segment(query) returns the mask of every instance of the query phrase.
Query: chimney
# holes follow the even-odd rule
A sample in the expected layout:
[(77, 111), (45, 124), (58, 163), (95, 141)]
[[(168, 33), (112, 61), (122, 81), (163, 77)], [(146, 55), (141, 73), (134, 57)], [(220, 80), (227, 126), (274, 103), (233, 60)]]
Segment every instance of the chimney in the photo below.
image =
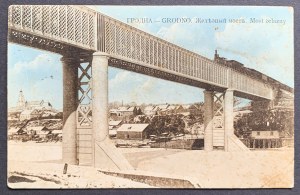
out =
[(219, 57), (218, 52), (217, 54), (217, 50), (215, 50), (214, 61), (216, 61)]

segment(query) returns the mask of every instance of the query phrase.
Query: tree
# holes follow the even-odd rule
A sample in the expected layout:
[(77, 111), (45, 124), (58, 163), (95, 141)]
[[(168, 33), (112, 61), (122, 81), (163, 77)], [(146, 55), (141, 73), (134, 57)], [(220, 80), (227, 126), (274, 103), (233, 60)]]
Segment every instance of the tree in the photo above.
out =
[(154, 116), (151, 120), (147, 117), (145, 121), (146, 122), (148, 118), (150, 120), (150, 124), (148, 129), (147, 135), (160, 135), (165, 132), (174, 134), (183, 133), (184, 131), (185, 124), (182, 118), (182, 115), (168, 115), (164, 116)]

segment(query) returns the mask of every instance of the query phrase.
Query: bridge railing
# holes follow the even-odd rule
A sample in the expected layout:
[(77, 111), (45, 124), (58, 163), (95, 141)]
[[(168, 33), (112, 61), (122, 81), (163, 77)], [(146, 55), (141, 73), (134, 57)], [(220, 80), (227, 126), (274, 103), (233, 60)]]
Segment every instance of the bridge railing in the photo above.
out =
[(251, 77), (236, 71), (232, 69), (230, 69), (231, 74), (228, 78), (229, 82), (229, 88), (235, 89), (241, 92), (242, 92), (259, 96), (269, 99), (272, 99), (272, 90), (270, 86), (262, 81), (260, 81)]
[(28, 33), (28, 32), (48, 38), (63, 42), (87, 49), (96, 49), (96, 26), (95, 28), (96, 20), (96, 13), (87, 9), (83, 9), (77, 6), (57, 5), (11, 5), (8, 10), (8, 22), (9, 28), (15, 29), (23, 32)]
[(225, 88), (232, 88), (242, 92), (249, 93), (270, 99), (272, 94), (272, 89), (267, 85), (262, 82), (247, 75), (238, 72), (228, 67), (224, 66), (193, 52), (187, 50), (176, 45), (154, 36), (131, 26), (109, 17), (98, 13), (98, 35), (102, 40), (98, 44), (98, 49), (109, 54), (114, 57), (134, 62), (158, 69), (163, 70), (188, 77)]
[(167, 69), (181, 74), (211, 82), (220, 86), (225, 87), (227, 86), (227, 81), (226, 77), (227, 73), (227, 68), (217, 64), (210, 60), (197, 54), (149, 34), (109, 17), (99, 14), (105, 29), (106, 30), (101, 32), (101, 37), (104, 37), (102, 34), (105, 33), (105, 43), (105, 47), (99, 47), (99, 49), (113, 55), (124, 58), (124, 59), (134, 61), (161, 69)]

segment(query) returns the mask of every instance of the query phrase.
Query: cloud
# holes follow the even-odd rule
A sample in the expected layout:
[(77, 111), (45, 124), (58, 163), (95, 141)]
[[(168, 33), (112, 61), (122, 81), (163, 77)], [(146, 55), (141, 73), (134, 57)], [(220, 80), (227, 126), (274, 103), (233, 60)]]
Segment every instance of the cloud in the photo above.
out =
[(181, 42), (181, 40), (191, 40), (193, 37), (193, 33), (191, 33), (188, 29), (183, 27), (187, 25), (185, 25), (178, 23), (174, 23), (168, 27), (163, 26), (158, 30), (157, 35), (157, 36), (161, 37), (161, 38), (174, 43), (179, 42)]
[(49, 67), (53, 65), (54, 61), (52, 56), (47, 54), (41, 54), (37, 56), (33, 59), (34, 60), (28, 62), (20, 61), (16, 63), (13, 67), (14, 68), (9, 69), (10, 72), (14, 74), (18, 74), (25, 70), (36, 70), (40, 68), (40, 66), (45, 66)]
[[(18, 98), (19, 90), (22, 89), (24, 93), (26, 100), (30, 101), (35, 100), (49, 100), (57, 108), (62, 108), (62, 66), (59, 60), (60, 56), (49, 54), (38, 54), (40, 55), (33, 56), (32, 60), (25, 61), (21, 61), (22, 58), (14, 64), (10, 64), (11, 60), (9, 60), (8, 71), (8, 102), (9, 106), (15, 106)], [(24, 50), (23, 55), (30, 55), (30, 50)], [(13, 55), (9, 53), (9, 57)]]
[(57, 102), (58, 100), (62, 101), (63, 97), (62, 96), (63, 91), (62, 90), (63, 82), (62, 84), (62, 79), (58, 78), (53, 78), (55, 79), (48, 78), (35, 83), (35, 84), (31, 86), (30, 91), (27, 91), (31, 93), (29, 94), (28, 92), (28, 97), (32, 100), (40, 100), (42, 99), (46, 101), (49, 101), (56, 106), (58, 106)]
[(115, 77), (109, 80), (109, 84), (111, 88), (119, 87), (117, 86), (120, 84), (121, 84), (128, 79), (129, 79), (130, 73), (131, 72), (125, 71), (117, 73)]
[(153, 78), (148, 78), (146, 82), (141, 85), (140, 89), (142, 89), (144, 91), (150, 91), (154, 89), (155, 89), (155, 85), (157, 84), (157, 79)]
[(109, 79), (109, 100), (110, 102), (115, 101), (120, 101), (122, 100), (126, 102), (136, 101), (136, 102), (140, 100), (140, 95), (139, 91), (140, 91), (142, 85), (144, 84), (148, 77), (145, 76), (140, 74), (119, 69), (113, 68), (109, 68), (109, 72), (111, 73), (115, 73), (113, 77)]
[(129, 84), (134, 81), (135, 82), (139, 82), (143, 80), (143, 78), (141, 74), (133, 73), (135, 72), (126, 71), (124, 70), (120, 71), (120, 69), (116, 69), (112, 68), (113, 70), (117, 70), (117, 75), (116, 73), (115, 77), (109, 79), (109, 82), (110, 88), (117, 88), (121, 86)]
[(160, 80), (156, 78), (152, 77), (146, 77), (142, 75), (138, 75), (142, 77), (142, 79), (132, 87), (130, 93), (129, 91), (129, 96), (134, 99), (136, 100), (134, 101), (141, 103), (146, 102), (150, 102), (157, 101), (158, 98), (160, 98), (158, 94), (158, 90), (157, 89), (161, 82), (159, 82)]

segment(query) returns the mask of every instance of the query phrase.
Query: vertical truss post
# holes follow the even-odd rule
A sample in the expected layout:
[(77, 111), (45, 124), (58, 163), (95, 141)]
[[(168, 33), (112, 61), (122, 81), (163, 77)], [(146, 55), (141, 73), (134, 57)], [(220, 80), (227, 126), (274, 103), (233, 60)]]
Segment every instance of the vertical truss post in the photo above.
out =
[(228, 141), (229, 137), (234, 135), (234, 124), (233, 105), (234, 100), (233, 97), (234, 97), (233, 94), (234, 91), (231, 89), (227, 89), (225, 93), (224, 100), (224, 110), (225, 120), (224, 118), (225, 124), (225, 151), (229, 151), (228, 145)]
[(213, 96), (214, 99), (213, 106), (213, 147), (220, 147), (224, 148), (225, 141), (224, 124), (224, 93), (219, 93), (215, 92)]
[(77, 89), (78, 97), (78, 105), (76, 114), (77, 124), (77, 157), (79, 161), (79, 165), (92, 165), (93, 159), (93, 150), (92, 127), (93, 118), (92, 113), (92, 78), (91, 55), (82, 56), (80, 61), (80, 65), (78, 67), (78, 91)]

